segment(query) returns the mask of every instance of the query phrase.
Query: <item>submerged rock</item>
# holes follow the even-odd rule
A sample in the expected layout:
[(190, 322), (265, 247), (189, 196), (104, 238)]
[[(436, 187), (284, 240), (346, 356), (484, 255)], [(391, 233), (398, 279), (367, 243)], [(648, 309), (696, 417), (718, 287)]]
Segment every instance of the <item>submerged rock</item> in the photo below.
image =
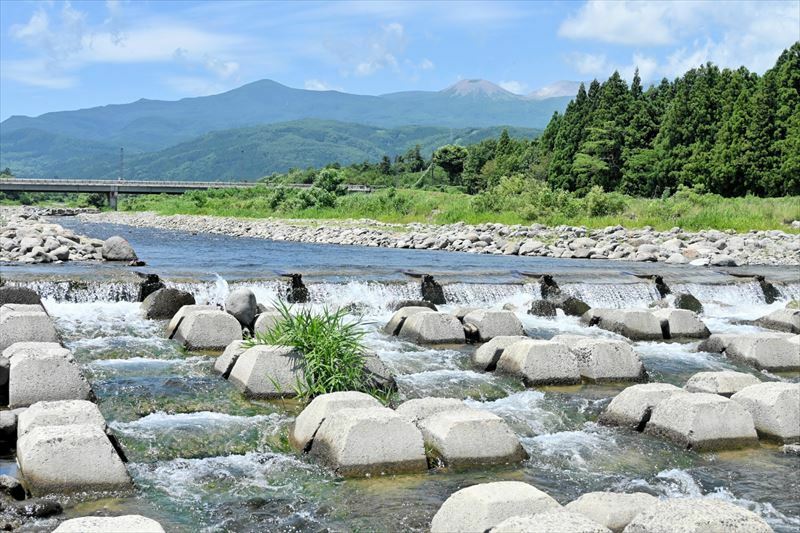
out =
[(691, 311), (700, 315), (703, 311), (703, 307), (701, 302), (696, 297), (689, 293), (679, 293), (675, 295), (674, 306), (679, 309), (683, 309)]
[(532, 301), (530, 307), (527, 312), (531, 315), (549, 318), (553, 318), (557, 316), (557, 306), (553, 301), (541, 299), (543, 300), (536, 300)]

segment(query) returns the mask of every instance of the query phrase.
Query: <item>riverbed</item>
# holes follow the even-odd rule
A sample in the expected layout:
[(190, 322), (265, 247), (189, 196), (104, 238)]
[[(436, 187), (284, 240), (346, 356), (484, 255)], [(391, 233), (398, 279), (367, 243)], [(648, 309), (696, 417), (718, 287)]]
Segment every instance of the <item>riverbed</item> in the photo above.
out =
[[(135, 495), (75, 497), (65, 502), (67, 517), (101, 511), (149, 515), (170, 531), (425, 531), (438, 507), (452, 492), (471, 484), (499, 480), (522, 480), (537, 486), (564, 504), (589, 491), (645, 491), (660, 497), (691, 496), (723, 499), (757, 512), (779, 533), (800, 529), (800, 458), (767, 443), (748, 451), (699, 454), (648, 435), (599, 425), (596, 418), (622, 385), (526, 388), (515, 378), (477, 372), (470, 367), (471, 346), (455, 349), (423, 348), (382, 334), (380, 328), (392, 314), (388, 306), (398, 299), (418, 297), (418, 274), (432, 274), (444, 284), (449, 310), (461, 305), (494, 307), (513, 304), (529, 335), (545, 339), (561, 333), (615, 336), (609, 332), (582, 326), (575, 317), (537, 318), (525, 313), (528, 302), (541, 297), (535, 276), (551, 273), (563, 289), (598, 307), (646, 307), (660, 296), (654, 284), (641, 276), (660, 274), (675, 292), (691, 292), (705, 304), (703, 319), (712, 332), (748, 332), (760, 329), (746, 323), (800, 296), (800, 272), (787, 266), (727, 270), (662, 264), (479, 255), (463, 253), (308, 244), (59, 220), (66, 227), (101, 238), (116, 234), (126, 237), (148, 265), (135, 271), (158, 273), (168, 284), (190, 290), (200, 302), (220, 303), (233, 286), (250, 287), (265, 305), (279, 296), (286, 273), (302, 273), (314, 306), (347, 306), (365, 322), (367, 344), (397, 375), (399, 401), (426, 396), (455, 397), (505, 418), (532, 457), (520, 465), (463, 471), (440, 469), (422, 475), (343, 480), (290, 450), (286, 431), (301, 407), (292, 401), (250, 401), (212, 371), (214, 354), (187, 352), (164, 336), (165, 323), (140, 317), (132, 268), (119, 265), (62, 264), (3, 267), (3, 277), (37, 288), (65, 341), (83, 367), (97, 395), (100, 408), (124, 447), (136, 486)], [(695, 371), (730, 369), (756, 374), (761, 380), (800, 381), (798, 374), (767, 374), (728, 360), (723, 355), (697, 352), (697, 343), (635, 342), (651, 380), (683, 385)], [(781, 291), (781, 300), (768, 305), (758, 282), (737, 274), (762, 274)], [(2, 471), (14, 472), (13, 459), (2, 463)]]

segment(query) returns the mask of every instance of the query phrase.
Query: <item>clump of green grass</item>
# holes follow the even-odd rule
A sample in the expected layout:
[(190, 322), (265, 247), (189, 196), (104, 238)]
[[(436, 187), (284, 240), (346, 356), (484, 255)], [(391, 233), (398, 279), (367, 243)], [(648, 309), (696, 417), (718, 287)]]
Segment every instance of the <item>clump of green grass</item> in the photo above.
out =
[(282, 317), (272, 330), (258, 333), (244, 343), (247, 348), (258, 344), (292, 346), (303, 354), (303, 376), (294, 386), (298, 399), (307, 401), (321, 394), (344, 391), (356, 391), (368, 393), (386, 403), (389, 394), (377, 388), (371, 383), (365, 368), (365, 351), (363, 340), (365, 333), (362, 320), (349, 318), (344, 309), (332, 310), (324, 307), (318, 314), (306, 308), (294, 312), (290, 306), (280, 300), (275, 306)]

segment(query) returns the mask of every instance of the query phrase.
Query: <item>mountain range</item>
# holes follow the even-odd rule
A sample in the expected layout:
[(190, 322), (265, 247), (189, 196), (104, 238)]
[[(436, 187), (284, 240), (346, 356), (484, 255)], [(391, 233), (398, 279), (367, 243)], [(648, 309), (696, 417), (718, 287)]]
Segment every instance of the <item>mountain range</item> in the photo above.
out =
[(0, 168), (9, 167), (16, 175), (36, 177), (61, 176), (95, 178), (116, 176), (120, 146), (126, 150), (128, 174), (155, 179), (252, 179), (293, 167), (317, 166), (336, 160), (344, 164), (400, 153), (419, 143), (428, 151), (455, 138), (466, 144), (500, 132), (499, 126), (516, 127), (519, 135), (532, 136), (547, 123), (555, 111), (563, 111), (571, 96), (546, 97), (517, 95), (485, 80), (463, 80), (442, 91), (407, 91), (374, 96), (290, 88), (274, 81), (262, 80), (216, 95), (168, 101), (142, 99), (132, 103), (47, 113), (37, 117), (13, 116), (0, 123)]

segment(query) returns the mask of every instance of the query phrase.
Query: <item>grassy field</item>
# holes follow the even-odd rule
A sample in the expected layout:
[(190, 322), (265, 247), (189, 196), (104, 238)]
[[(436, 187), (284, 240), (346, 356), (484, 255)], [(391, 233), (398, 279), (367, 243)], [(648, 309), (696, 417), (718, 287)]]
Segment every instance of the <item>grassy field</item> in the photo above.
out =
[[(598, 228), (620, 224), (628, 228), (648, 226), (663, 230), (678, 226), (687, 230), (714, 229), (732, 229), (738, 231), (780, 229), (790, 232), (789, 222), (800, 219), (800, 197), (768, 198), (745, 197), (741, 198), (723, 198), (719, 196), (689, 192), (679, 193), (667, 199), (643, 199), (614, 195), (614, 209), (595, 208), (583, 199), (541, 197), (537, 196), (517, 198), (508, 202), (509, 208), (503, 208), (503, 199), (476, 197), (457, 192), (446, 192), (412, 189), (385, 189), (369, 194), (355, 194), (337, 197), (332, 207), (297, 207), (294, 202), (275, 202), (273, 194), (264, 188), (246, 191), (214, 191), (176, 196), (141, 196), (124, 199), (120, 209), (131, 211), (152, 211), (162, 214), (196, 214), (253, 218), (273, 217), (282, 218), (347, 219), (369, 218), (387, 222), (419, 222), (441, 224), (462, 221), (469, 223), (496, 222), (508, 224), (530, 224), (536, 222), (551, 226), (565, 224)], [(559, 202), (568, 202), (564, 209)]]

